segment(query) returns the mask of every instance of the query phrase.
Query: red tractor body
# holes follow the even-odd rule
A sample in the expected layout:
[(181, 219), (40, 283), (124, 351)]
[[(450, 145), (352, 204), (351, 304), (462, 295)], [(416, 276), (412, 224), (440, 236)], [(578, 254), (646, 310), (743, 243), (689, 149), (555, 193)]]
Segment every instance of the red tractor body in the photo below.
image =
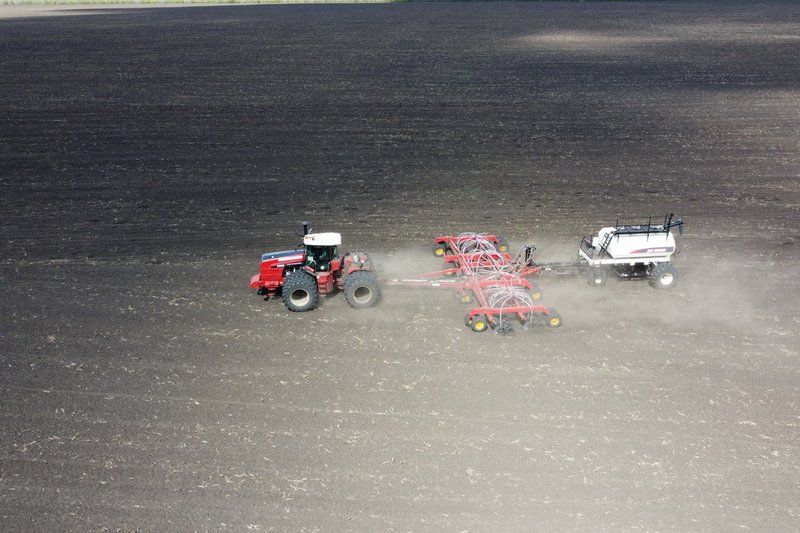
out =
[(338, 290), (343, 290), (347, 301), (352, 307), (371, 307), (380, 299), (380, 291), (369, 255), (363, 252), (348, 252), (340, 258), (336, 249), (341, 243), (341, 236), (337, 233), (310, 234), (304, 225), (303, 248), (262, 254), (259, 273), (251, 277), (250, 286), (261, 294), (270, 297), (280, 292), (287, 307), (293, 311), (308, 311), (317, 306), (319, 295), (326, 295)]
[(291, 271), (303, 267), (305, 263), (306, 257), (305, 250), (289, 250), (263, 254), (261, 260), (259, 274), (252, 276), (250, 284), (251, 288), (259, 290), (263, 293), (267, 294), (272, 293), (281, 288), (287, 271)]

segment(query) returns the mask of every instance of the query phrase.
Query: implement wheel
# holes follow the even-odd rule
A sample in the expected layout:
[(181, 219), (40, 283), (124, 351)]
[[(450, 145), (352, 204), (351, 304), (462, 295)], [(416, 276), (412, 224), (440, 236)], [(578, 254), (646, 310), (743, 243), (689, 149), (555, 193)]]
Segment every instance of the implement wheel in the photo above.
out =
[(446, 255), (447, 249), (447, 245), (444, 243), (437, 243), (433, 245), (433, 255), (437, 257), (442, 257)]
[(290, 273), (286, 276), (282, 290), (282, 295), (284, 303), (289, 310), (295, 312), (303, 312), (312, 310), (317, 306), (319, 297), (316, 279), (310, 274), (302, 270), (297, 270)]
[(530, 291), (530, 295), (532, 300), (536, 301), (541, 299), (543, 295), (542, 292), (541, 288), (536, 284), (532, 284), (532, 287)]
[(349, 305), (354, 308), (365, 308), (374, 306), (381, 297), (381, 291), (374, 273), (369, 271), (358, 271), (350, 274), (345, 278), (344, 287), (345, 298)]
[(508, 252), (509, 248), (509, 244), (503, 239), (499, 239), (496, 245), (497, 252), (504, 253)]
[(553, 308), (549, 308), (546, 317), (546, 323), (547, 327), (554, 328), (562, 327), (562, 320), (560, 314)]
[(597, 267), (592, 267), (589, 271), (587, 280), (589, 284), (596, 287), (600, 287), (606, 285), (608, 278), (608, 270), (602, 266)]
[(514, 331), (512, 326), (509, 322), (504, 320), (499, 323), (495, 325), (494, 333), (498, 335), (504, 336), (512, 334)]
[(531, 313), (527, 319), (523, 323), (523, 330), (527, 331), (537, 327), (540, 327), (544, 325), (543, 318), (533, 313)]
[(480, 333), (485, 331), (489, 329), (490, 325), (485, 315), (479, 314), (474, 317), (470, 324), (472, 331)]
[(677, 271), (670, 263), (665, 262), (663, 263), (659, 263), (652, 267), (649, 274), (651, 287), (652, 286), (657, 289), (668, 289), (672, 287), (676, 284), (678, 276)]

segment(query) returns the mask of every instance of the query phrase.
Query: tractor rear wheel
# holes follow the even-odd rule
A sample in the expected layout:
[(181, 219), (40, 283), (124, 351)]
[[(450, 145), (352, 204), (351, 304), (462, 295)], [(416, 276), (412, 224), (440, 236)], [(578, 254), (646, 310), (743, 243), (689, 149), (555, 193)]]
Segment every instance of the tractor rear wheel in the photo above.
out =
[(349, 305), (354, 308), (365, 308), (375, 306), (381, 296), (381, 291), (374, 272), (362, 271), (358, 271), (348, 275), (345, 280), (344, 285), (344, 290), (345, 298)]
[(312, 310), (318, 305), (319, 295), (316, 279), (310, 274), (302, 270), (297, 270), (290, 273), (286, 276), (282, 290), (282, 294), (284, 302), (287, 308), (294, 312), (303, 312)]
[(677, 281), (678, 276), (677, 271), (671, 264), (667, 262), (655, 264), (650, 271), (650, 285), (657, 289), (667, 289), (673, 287)]

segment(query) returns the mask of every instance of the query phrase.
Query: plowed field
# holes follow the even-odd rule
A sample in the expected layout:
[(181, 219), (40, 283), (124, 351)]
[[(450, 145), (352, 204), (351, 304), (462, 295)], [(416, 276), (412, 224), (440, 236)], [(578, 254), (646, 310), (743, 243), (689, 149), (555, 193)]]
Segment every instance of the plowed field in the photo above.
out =
[[(195, 7), (118, 9), (8, 10), (0, 22), (0, 418), (0, 530), (455, 531), (788, 531), (800, 529), (800, 63), (800, 6), (794, 3), (619, 2)], [(675, 261), (681, 279), (669, 292), (631, 281), (594, 289), (578, 278), (541, 277), (545, 305), (557, 306), (565, 322), (560, 329), (475, 334), (463, 326), (466, 308), (445, 291), (386, 289), (380, 306), (368, 311), (351, 309), (338, 294), (310, 313), (289, 313), (278, 299), (265, 301), (247, 287), (261, 253), (295, 246), (301, 219), (319, 231), (341, 231), (347, 248), (369, 250), (385, 276), (436, 268), (429, 246), (434, 235), (470, 230), (502, 233), (516, 246), (533, 241), (541, 260), (570, 260), (582, 236), (615, 222), (671, 212), (687, 220)]]

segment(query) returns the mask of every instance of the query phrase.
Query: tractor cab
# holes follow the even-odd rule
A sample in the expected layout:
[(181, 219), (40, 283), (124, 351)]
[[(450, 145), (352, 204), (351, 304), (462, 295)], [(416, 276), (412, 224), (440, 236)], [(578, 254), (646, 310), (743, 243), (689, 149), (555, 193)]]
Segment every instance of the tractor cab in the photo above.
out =
[(329, 272), (338, 270), (338, 255), (337, 248), (341, 243), (341, 235), (338, 233), (310, 233), (303, 236), (303, 243), (306, 249), (306, 256), (305, 265), (309, 267), (316, 272)]

